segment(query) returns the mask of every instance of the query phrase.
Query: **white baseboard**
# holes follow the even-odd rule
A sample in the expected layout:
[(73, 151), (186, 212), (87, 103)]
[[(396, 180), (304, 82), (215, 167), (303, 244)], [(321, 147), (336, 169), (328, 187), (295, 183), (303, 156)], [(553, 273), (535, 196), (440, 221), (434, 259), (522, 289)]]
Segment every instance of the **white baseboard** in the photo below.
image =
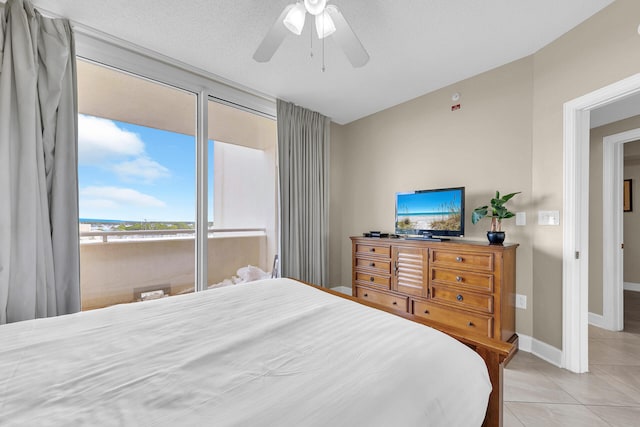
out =
[(608, 329), (605, 325), (605, 323), (603, 315), (601, 315), (589, 312), (588, 315), (588, 320), (589, 324), (600, 328), (607, 329)]
[(560, 368), (562, 359), (562, 351), (554, 347), (536, 339), (526, 335), (518, 334), (519, 338), (519, 350), (528, 352), (556, 366)]
[(352, 289), (351, 287), (343, 286), (339, 286), (330, 288), (332, 290), (348, 295), (352, 295)]
[(640, 284), (631, 282), (624, 282), (624, 290), (634, 291), (636, 292), (640, 292)]
[(518, 349), (526, 352), (531, 353), (532, 351), (532, 337), (531, 337), (527, 335), (518, 334)]

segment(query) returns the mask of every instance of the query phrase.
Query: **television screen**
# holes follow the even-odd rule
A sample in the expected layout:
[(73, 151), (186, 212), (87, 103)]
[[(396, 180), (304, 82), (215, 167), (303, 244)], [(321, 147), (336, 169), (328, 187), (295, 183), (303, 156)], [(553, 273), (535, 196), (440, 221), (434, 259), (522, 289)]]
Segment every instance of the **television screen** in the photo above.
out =
[(451, 236), (460, 237), (464, 235), (464, 187), (416, 191), (396, 194), (396, 234), (428, 237), (433, 236)]

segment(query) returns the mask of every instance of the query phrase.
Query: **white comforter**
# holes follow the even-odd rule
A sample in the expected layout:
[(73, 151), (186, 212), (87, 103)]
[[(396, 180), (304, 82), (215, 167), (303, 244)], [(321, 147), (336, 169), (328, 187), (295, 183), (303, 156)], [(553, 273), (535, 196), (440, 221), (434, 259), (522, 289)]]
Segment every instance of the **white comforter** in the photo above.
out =
[(331, 295), (287, 279), (273, 279), (141, 303), (116, 306), (95, 311), (0, 326), (0, 426), (408, 426), (479, 426), (483, 420), (491, 386), (483, 360), (470, 349), (438, 331)]

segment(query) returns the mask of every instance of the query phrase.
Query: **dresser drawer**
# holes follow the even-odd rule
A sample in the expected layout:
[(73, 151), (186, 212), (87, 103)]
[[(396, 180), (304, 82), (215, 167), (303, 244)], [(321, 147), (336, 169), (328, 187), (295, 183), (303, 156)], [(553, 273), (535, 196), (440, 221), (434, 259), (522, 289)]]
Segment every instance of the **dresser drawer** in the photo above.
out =
[(462, 270), (452, 270), (437, 268), (431, 268), (431, 281), (434, 283), (442, 283), (451, 286), (461, 286), (471, 288), (477, 291), (489, 292), (493, 292), (494, 286), (494, 276), (490, 274), (474, 273)]
[(414, 315), (457, 328), (471, 331), (493, 339), (493, 318), (490, 316), (484, 316), (480, 314), (474, 314), (462, 311), (454, 310), (448, 307), (444, 307), (424, 301), (411, 300), (411, 310)]
[(356, 274), (356, 282), (373, 286), (377, 286), (386, 289), (390, 289), (390, 276), (380, 275), (365, 272), (357, 271)]
[(406, 297), (396, 296), (357, 286), (356, 289), (356, 296), (361, 299), (382, 305), (388, 307), (404, 311), (407, 311), (408, 298)]
[(367, 256), (380, 257), (390, 258), (391, 253), (391, 249), (390, 245), (371, 243), (364, 244), (362, 243), (356, 243), (356, 256), (366, 254)]
[(490, 272), (494, 271), (494, 253), (470, 252), (435, 249), (430, 249), (430, 261), (432, 266), (443, 266), (457, 269), (472, 270), (478, 270)]
[(368, 259), (356, 257), (356, 268), (360, 270), (361, 269), (369, 269), (374, 270), (388, 274), (390, 273), (390, 268), (391, 262), (388, 260)]
[(466, 330), (471, 330), (485, 336), (493, 338), (493, 319), (492, 317), (455, 310), (448, 307), (444, 307), (424, 301), (412, 300), (412, 313), (417, 316), (450, 326)]
[(467, 308), (482, 311), (488, 313), (493, 313), (493, 295), (479, 294), (467, 291), (438, 285), (434, 287), (433, 283), (430, 287), (430, 296), (434, 301), (446, 303), (463, 309)]

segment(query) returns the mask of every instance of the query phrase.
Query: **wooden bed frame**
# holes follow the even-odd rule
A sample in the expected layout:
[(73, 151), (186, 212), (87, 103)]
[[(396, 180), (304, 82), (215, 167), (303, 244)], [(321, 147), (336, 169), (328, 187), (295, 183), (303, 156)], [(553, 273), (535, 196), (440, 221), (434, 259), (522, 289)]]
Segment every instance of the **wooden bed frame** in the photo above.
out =
[(517, 351), (517, 339), (512, 342), (505, 342), (485, 337), (470, 335), (467, 331), (440, 324), (413, 315), (403, 311), (399, 311), (366, 301), (328, 289), (307, 283), (306, 284), (336, 296), (354, 301), (363, 305), (390, 313), (424, 325), (432, 327), (451, 336), (471, 348), (483, 358), (487, 367), (492, 387), (485, 418), (482, 427), (502, 427), (503, 423), (503, 368)]

